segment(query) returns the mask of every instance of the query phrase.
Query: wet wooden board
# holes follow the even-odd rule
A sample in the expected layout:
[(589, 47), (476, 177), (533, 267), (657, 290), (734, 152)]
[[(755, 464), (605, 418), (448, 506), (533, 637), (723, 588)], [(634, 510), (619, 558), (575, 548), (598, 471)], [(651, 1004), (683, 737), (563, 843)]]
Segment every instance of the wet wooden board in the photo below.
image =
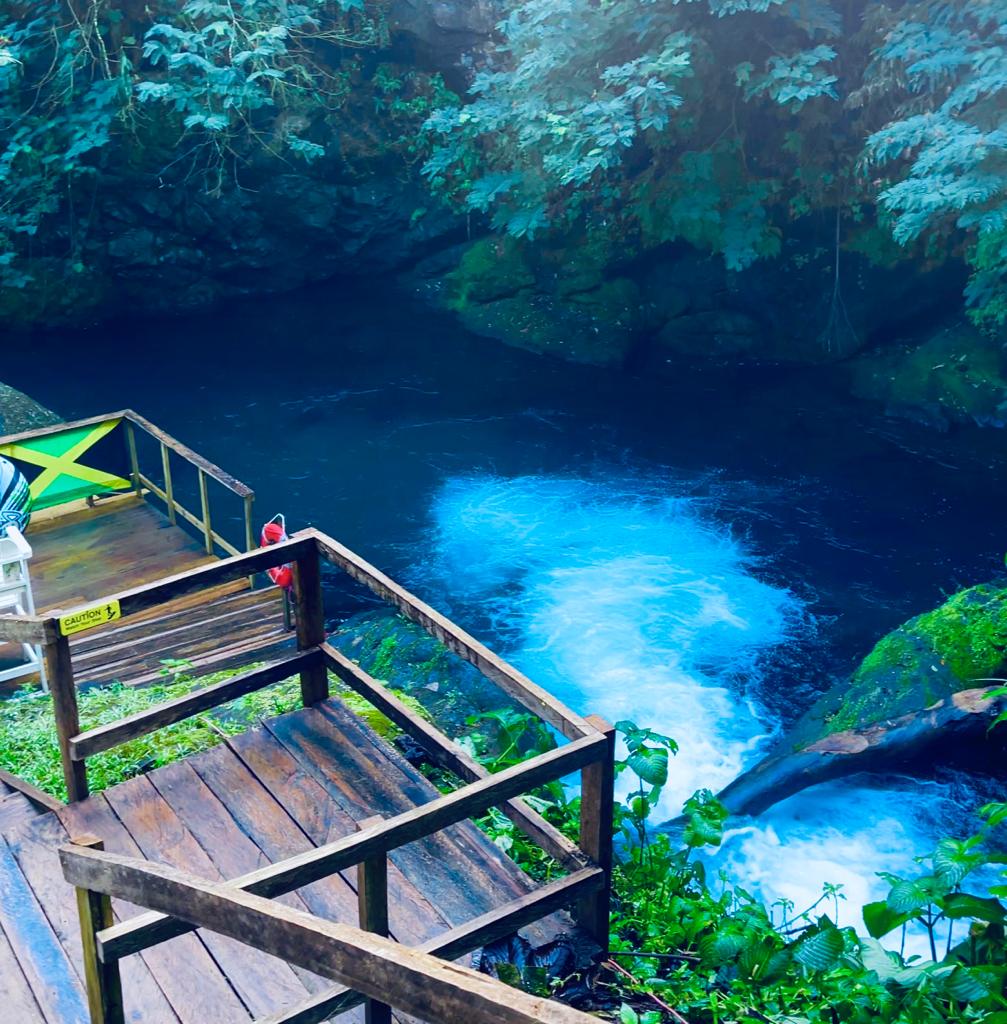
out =
[[(106, 793), (108, 802), (135, 840), (146, 859), (172, 865), (211, 880), (219, 880), (223, 877), (211, 858), (185, 826), (172, 807), (165, 802), (148, 777), (140, 777), (114, 787)], [(287, 964), (212, 932), (201, 936), (207, 948), (253, 1017), (262, 1016), (282, 1008), (295, 1005), (307, 996), (307, 990)]]
[(4, 932), (0, 928), (0, 1004), (11, 1020), (28, 1024), (45, 1024), (41, 1009), (33, 994), (19, 962)]
[[(130, 685), (141, 685), (161, 679), (167, 658), (189, 662), (195, 670), (204, 673), (267, 659), (295, 645), (293, 635), (284, 628), (282, 592), (273, 586), (252, 591), (244, 578), (74, 636), (70, 643), (77, 685), (118, 681)], [(107, 596), (216, 561), (206, 554), (201, 541), (170, 522), (160, 509), (137, 495), (125, 495), (32, 523), (27, 536), (34, 550), (31, 572), (36, 605), (40, 613), (99, 601)], [(7, 692), (23, 684), (19, 681), (1, 685)]]
[[(71, 835), (96, 834), (110, 851), (179, 867), (209, 880), (229, 879), (353, 833), (377, 812), (388, 816), (434, 799), (436, 792), (402, 757), (335, 699), (270, 721), (189, 760), (155, 770), (60, 811), (36, 817), (0, 841), (0, 965), (17, 965), (0, 984), (27, 1024), (86, 1024), (80, 940), (72, 891), (63, 878), (56, 850)], [(319, 978), (225, 937), (202, 931), (179, 936), (122, 961), (124, 1001), (131, 1024), (241, 1024), (302, 1002), (326, 985)], [(531, 882), (474, 826), (460, 825), (394, 852), (389, 873), (390, 926), (394, 938), (416, 945), (534, 888)], [(326, 919), (357, 924), (356, 872), (351, 870), (291, 893), (281, 901)], [(112, 901), (116, 920), (127, 920), (143, 911), (121, 901)], [(359, 1007), (344, 1018), (351, 1024), (362, 1024), (364, 1011)]]
[(40, 611), (70, 607), (190, 569), (214, 560), (197, 540), (170, 522), (158, 509), (138, 496), (131, 495), (98, 503), (94, 508), (67, 516), (55, 517), (30, 525), (26, 535), (35, 555), (30, 566), (36, 606)]
[[(0, 839), (0, 927), (14, 951), (18, 962), (47, 1024), (88, 1024), (89, 1017), (84, 993), (75, 970), (5, 840)], [(72, 891), (66, 886), (68, 899)]]
[[(82, 955), (79, 919), (75, 901), (69, 898), (58, 860), (58, 848), (70, 840), (65, 828), (54, 814), (46, 814), (11, 838), (9, 846), (77, 974), (77, 980), (83, 988)], [(143, 1011), (143, 1020), (158, 1024), (177, 1024), (178, 1020), (143, 960), (133, 956), (121, 964), (126, 1013)]]
[[(247, 733), (230, 741), (233, 748), (296, 823), (297, 830), (304, 839), (291, 842), (291, 833), (285, 833), (285, 843), (275, 848), (286, 850), (275, 861), (333, 841), (358, 830), (358, 823), (335, 802), (315, 779), (266, 729), (255, 734)], [(389, 864), (388, 879), (390, 933), (401, 942), (417, 945), (447, 930), (451, 925), (421, 890), (406, 877), (393, 861)], [(354, 869), (346, 872), (346, 896), (339, 895), (345, 909), (342, 917), (333, 916), (331, 909), (312, 907), (312, 912), (333, 920), (354, 920), (356, 913), (356, 879)], [(238, 779), (218, 776), (218, 783), (234, 785)], [(300, 891), (306, 894), (314, 890), (312, 885)], [(262, 806), (256, 806), (256, 818), (261, 814)], [(235, 802), (232, 798), (230, 807), (235, 811)]]
[[(214, 1024), (247, 1024), (249, 1014), (200, 938), (194, 934), (187, 934), (144, 951), (141, 956), (180, 1020), (188, 1024), (205, 1018), (207, 1007), (212, 1007)], [(102, 793), (63, 811), (62, 816), (72, 836), (89, 834), (101, 837), (107, 851), (133, 857), (144, 857), (141, 849), (111, 809)], [(123, 901), (113, 899), (113, 911), (116, 921), (124, 921), (143, 913), (142, 909)], [(135, 1006), (124, 987), (124, 1001), (127, 1007)], [(130, 1019), (147, 1024), (146, 1018), (141, 1015)]]

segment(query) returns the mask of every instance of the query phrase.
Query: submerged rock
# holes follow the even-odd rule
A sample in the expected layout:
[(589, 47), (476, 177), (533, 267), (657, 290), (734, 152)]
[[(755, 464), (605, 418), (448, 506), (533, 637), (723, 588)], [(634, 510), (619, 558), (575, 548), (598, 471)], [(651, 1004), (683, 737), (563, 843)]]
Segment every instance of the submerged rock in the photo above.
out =
[(12, 434), (54, 424), (62, 421), (59, 416), (22, 392), (8, 385), (0, 383), (0, 435)]
[(810, 785), (859, 772), (912, 771), (950, 760), (987, 761), (992, 767), (991, 751), (1007, 742), (1004, 731), (989, 733), (990, 724), (1007, 704), (999, 692), (1007, 665), (1007, 588), (985, 583), (958, 593), (934, 610), (915, 617), (880, 640), (851, 677), (825, 694), (765, 759), (725, 789), (719, 796), (734, 813), (757, 813)]

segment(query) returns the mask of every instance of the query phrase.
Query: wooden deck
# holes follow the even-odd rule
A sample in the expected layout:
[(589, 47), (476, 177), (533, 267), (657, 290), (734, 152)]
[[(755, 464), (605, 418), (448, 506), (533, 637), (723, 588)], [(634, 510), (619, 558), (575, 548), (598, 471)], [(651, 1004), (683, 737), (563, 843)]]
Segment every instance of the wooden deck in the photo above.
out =
[[(356, 832), (377, 807), (390, 816), (433, 800), (438, 792), (392, 748), (335, 700), (277, 718), (206, 753), (129, 781), (86, 800), (27, 821), (0, 836), (0, 993), (5, 1019), (22, 1024), (87, 1024), (79, 921), (71, 887), (64, 880), (55, 850), (69, 838), (91, 833), (103, 839), (107, 851), (157, 860), (212, 880), (229, 879)], [(226, 1024), (262, 1018), (298, 1004), (330, 983), (220, 935), (199, 932), (183, 935), (122, 961), (127, 1020), (142, 1024)], [(393, 852), (388, 874), (390, 933), (404, 944), (417, 945), (533, 890), (533, 883), (474, 826), (464, 822)], [(284, 902), (331, 921), (357, 922), (356, 869), (350, 869), (285, 896)], [(570, 923), (559, 915), (533, 926), (535, 939), (549, 938)], [(116, 903), (117, 919), (135, 917), (136, 908)], [(360, 1024), (365, 1018), (361, 1007), (340, 1018)]]
[[(191, 663), (201, 674), (271, 656), (293, 645), (293, 636), (284, 629), (282, 594), (275, 586), (253, 591), (245, 579), (223, 585), (194, 601), (184, 598), (71, 639), (77, 684), (120, 682), (136, 686), (159, 679), (165, 659), (180, 659)], [(81, 503), (58, 515), (48, 515), (31, 523), (27, 536), (35, 551), (31, 567), (36, 606), (40, 614), (84, 604), (216, 561), (200, 542), (141, 497), (133, 494), (106, 499), (89, 508)], [(8, 691), (24, 684), (21, 680), (5, 685)]]

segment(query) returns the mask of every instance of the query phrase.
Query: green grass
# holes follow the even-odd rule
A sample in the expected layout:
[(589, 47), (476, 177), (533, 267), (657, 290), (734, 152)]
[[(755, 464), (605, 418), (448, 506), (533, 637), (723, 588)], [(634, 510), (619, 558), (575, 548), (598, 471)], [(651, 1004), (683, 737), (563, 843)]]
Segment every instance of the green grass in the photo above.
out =
[[(87, 759), (90, 791), (97, 792), (131, 777), (206, 750), (254, 726), (258, 721), (301, 708), (299, 682), (294, 678), (237, 699), (211, 712), (203, 713)], [(38, 691), (23, 691), (0, 705), (0, 766), (58, 798), (67, 799), (54, 723), (51, 697)], [(175, 671), (161, 683), (137, 689), (117, 683), (80, 692), (79, 708), (82, 731), (110, 723), (247, 671), (248, 666), (194, 678)], [(333, 677), (330, 689), (377, 732), (389, 740), (399, 734), (395, 725)], [(397, 694), (420, 714), (425, 712), (407, 695)]]

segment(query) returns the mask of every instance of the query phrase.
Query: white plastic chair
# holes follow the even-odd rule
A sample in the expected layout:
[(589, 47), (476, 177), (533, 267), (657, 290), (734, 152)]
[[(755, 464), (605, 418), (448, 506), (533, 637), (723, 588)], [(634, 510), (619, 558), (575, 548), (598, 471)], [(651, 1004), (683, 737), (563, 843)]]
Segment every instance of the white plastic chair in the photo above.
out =
[[(0, 535), (0, 615), (35, 615), (35, 608), (28, 564), (33, 555), (32, 548), (18, 529), (13, 526), (7, 526), (5, 535)], [(40, 648), (27, 644), (21, 644), (23, 661), (11, 667), (0, 670), (0, 682), (39, 674), (44, 691), (48, 689)]]

